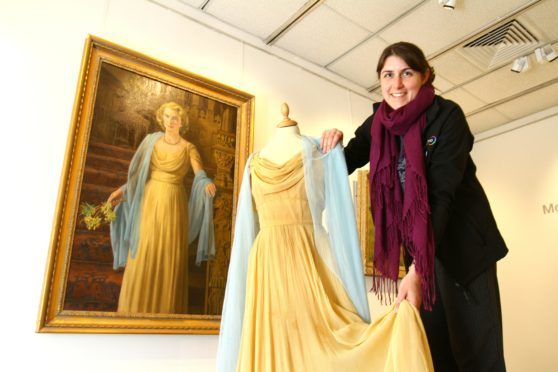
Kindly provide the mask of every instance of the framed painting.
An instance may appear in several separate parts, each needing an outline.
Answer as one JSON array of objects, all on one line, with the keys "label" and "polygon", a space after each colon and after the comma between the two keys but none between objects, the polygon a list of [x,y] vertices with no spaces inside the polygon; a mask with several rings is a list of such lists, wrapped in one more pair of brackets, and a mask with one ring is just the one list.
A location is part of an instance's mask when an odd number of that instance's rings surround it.
[{"label": "framed painting", "polygon": [[[236,204],[243,169],[253,144],[254,96],[188,72],[93,36],[89,36],[86,43],[67,145],[44,283],[37,331],[66,333],[187,333],[210,334],[218,333],[229,259]],[[194,224],[201,212],[207,217]]]},{"label": "framed painting", "polygon": [[[369,185],[369,170],[359,170],[357,173],[357,179],[354,192],[357,218],[357,228],[359,236],[363,262],[364,271],[365,275],[373,275],[374,243],[374,226],[371,213]],[[401,250],[401,255],[399,269],[399,279],[405,275],[405,269],[403,255]]]}]

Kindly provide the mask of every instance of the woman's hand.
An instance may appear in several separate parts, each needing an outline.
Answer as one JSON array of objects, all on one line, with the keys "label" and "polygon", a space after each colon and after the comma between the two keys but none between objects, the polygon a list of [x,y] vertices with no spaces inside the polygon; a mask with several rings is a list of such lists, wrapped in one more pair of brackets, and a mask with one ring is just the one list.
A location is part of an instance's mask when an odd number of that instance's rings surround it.
[{"label": "woman's hand", "polygon": [[205,191],[208,196],[214,197],[217,189],[215,184],[214,183],[210,183],[205,187]]},{"label": "woman's hand", "polygon": [[107,201],[107,202],[111,203],[111,207],[115,207],[122,202],[124,192],[123,194],[123,192],[122,188],[119,188],[110,194],[110,195]]},{"label": "woman's hand", "polygon": [[401,281],[397,297],[395,303],[396,310],[399,306],[402,300],[406,300],[413,305],[419,310],[422,302],[420,278],[416,272],[414,264],[410,266],[409,271]]},{"label": "woman's hand", "polygon": [[324,131],[322,134],[320,145],[322,152],[327,153],[337,145],[337,143],[342,142],[343,138],[343,132],[335,128]]}]

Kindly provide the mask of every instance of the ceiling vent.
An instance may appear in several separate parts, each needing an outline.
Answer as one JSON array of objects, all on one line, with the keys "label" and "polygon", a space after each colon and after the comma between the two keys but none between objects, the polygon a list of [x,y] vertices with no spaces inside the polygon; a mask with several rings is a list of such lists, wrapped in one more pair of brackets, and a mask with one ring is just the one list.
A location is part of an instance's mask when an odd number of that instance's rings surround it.
[{"label": "ceiling vent", "polygon": [[538,46],[543,44],[526,28],[518,20],[512,20],[463,45],[461,50],[467,58],[471,60],[480,67],[484,69],[490,69],[497,66],[508,63],[516,58],[531,52]]}]

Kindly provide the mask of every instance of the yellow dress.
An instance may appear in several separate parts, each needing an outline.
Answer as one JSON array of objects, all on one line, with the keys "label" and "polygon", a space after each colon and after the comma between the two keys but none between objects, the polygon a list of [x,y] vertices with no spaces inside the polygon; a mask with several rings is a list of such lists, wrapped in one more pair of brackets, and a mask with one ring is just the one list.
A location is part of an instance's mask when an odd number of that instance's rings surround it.
[{"label": "yellow dress", "polygon": [[139,239],[135,258],[128,256],[118,303],[118,312],[147,313],[170,313],[174,314],[187,313],[188,300],[188,197],[183,182],[184,177],[191,167],[190,159],[195,159],[201,162],[199,153],[193,144],[189,143],[181,151],[169,152],[162,150],[155,144],[151,158],[149,179],[146,183],[142,203]]},{"label": "yellow dress", "polygon": [[244,319],[237,367],[237,371],[409,371],[416,372],[433,370],[427,341],[418,311],[404,300],[397,313],[392,309],[377,318],[370,324],[362,321],[338,278],[329,270],[315,249],[312,219],[305,190],[303,164],[300,154],[280,166],[256,155],[251,162],[252,193],[259,218],[260,228],[249,256]]}]

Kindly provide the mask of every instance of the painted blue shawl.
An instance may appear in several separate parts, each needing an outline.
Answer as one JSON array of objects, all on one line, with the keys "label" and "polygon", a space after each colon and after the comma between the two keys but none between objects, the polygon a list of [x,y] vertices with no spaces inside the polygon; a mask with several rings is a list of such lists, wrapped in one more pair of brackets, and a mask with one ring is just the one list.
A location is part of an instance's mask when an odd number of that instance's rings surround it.
[{"label": "painted blue shawl", "polygon": [[[142,203],[145,186],[149,176],[151,157],[155,143],[164,133],[156,132],[146,136],[137,149],[129,166],[127,182],[124,187],[124,198],[121,204],[115,209],[116,219],[110,224],[110,234],[114,259],[113,264],[114,269],[125,266],[129,251],[132,258],[135,258],[139,236]],[[213,258],[215,254],[213,218],[213,198],[205,194],[205,186],[211,181],[203,171],[198,171],[195,175],[191,191],[188,209],[189,216],[188,237],[188,245],[199,235],[196,264],[200,265],[202,260],[207,260]]]},{"label": "painted blue shawl", "polygon": [[[313,218],[316,249],[331,271],[340,278],[360,317],[366,322],[370,322],[370,316],[364,278],[359,241],[356,228],[355,214],[348,181],[348,176],[343,151],[340,144],[327,154],[323,154],[318,150],[319,139],[301,136],[306,192]],[[250,177],[250,156],[244,171],[237,209],[234,238],[231,254],[221,322],[221,326],[217,359],[217,372],[235,371],[240,344],[244,313],[248,257],[259,228],[257,213],[253,208]],[[325,213],[325,227],[322,217]]]}]

